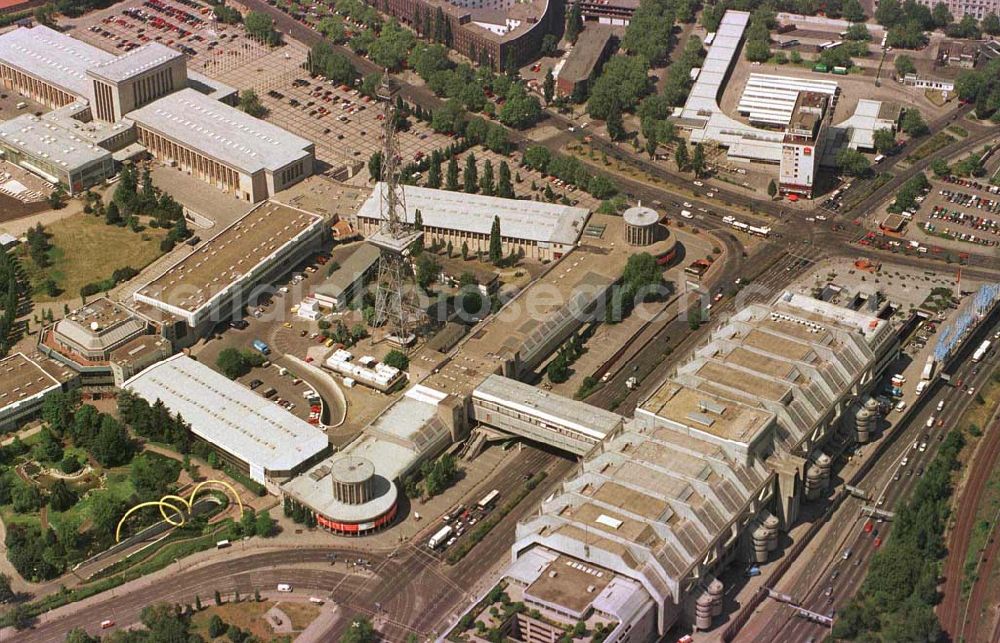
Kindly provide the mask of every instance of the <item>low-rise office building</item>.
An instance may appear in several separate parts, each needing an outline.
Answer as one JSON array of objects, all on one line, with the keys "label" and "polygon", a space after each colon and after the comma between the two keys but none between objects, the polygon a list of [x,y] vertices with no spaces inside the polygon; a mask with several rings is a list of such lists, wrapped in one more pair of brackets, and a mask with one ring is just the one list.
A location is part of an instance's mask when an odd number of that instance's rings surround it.
[{"label": "low-rise office building", "polygon": [[329,452],[329,442],[322,430],[296,417],[280,406],[186,355],[179,354],[150,366],[124,383],[123,388],[137,394],[151,404],[159,400],[174,414],[180,414],[190,426],[193,434],[213,447],[226,462],[242,471],[261,484],[278,483],[304,469]]},{"label": "low-rise office building", "polygon": [[20,166],[52,183],[64,185],[70,194],[75,194],[101,183],[115,174],[115,164],[111,152],[95,145],[51,121],[31,114],[24,114],[0,124],[0,152],[5,160]]},{"label": "low-rise office building", "polygon": [[334,309],[341,309],[349,305],[351,301],[361,296],[364,286],[375,270],[379,260],[380,252],[378,248],[368,243],[363,243],[323,282],[312,289],[311,295],[320,305]]},{"label": "low-rise office building", "polygon": [[22,353],[16,353],[0,360],[0,433],[16,430],[24,423],[39,416],[45,398],[52,393],[62,390],[62,383],[44,370],[37,364]]},{"label": "low-rise office building", "polygon": [[167,95],[128,114],[128,118],[136,124],[138,141],[157,159],[172,164],[241,199],[255,203],[302,180],[313,173],[314,144],[285,130],[226,105],[188,88]]},{"label": "low-rise office building", "polygon": [[[519,200],[470,194],[407,185],[405,190],[406,214],[407,222],[413,223],[415,212],[420,210],[425,244],[452,243],[455,248],[461,248],[465,243],[471,253],[488,252],[492,226],[495,218],[499,218],[501,243],[504,255],[521,252],[529,259],[548,261],[559,259],[576,245],[588,217],[588,211],[582,208],[525,200]],[[381,225],[386,185],[380,181],[357,213],[358,228],[367,236],[376,233]]]},{"label": "low-rise office building", "polygon": [[270,201],[260,204],[151,281],[134,292],[134,300],[171,315],[187,327],[174,329],[174,336],[182,345],[193,341],[224,320],[242,317],[245,304],[257,293],[254,289],[264,283],[265,287],[276,277],[288,271],[321,245],[326,228],[321,217],[283,204]]},{"label": "low-rise office building", "polygon": [[561,97],[584,96],[588,94],[591,82],[599,75],[601,67],[612,53],[614,41],[612,31],[605,27],[591,26],[582,31],[573,49],[559,69],[556,79],[556,94]]},{"label": "low-rise office building", "polygon": [[343,376],[345,381],[356,382],[383,392],[391,391],[406,379],[406,373],[397,368],[382,363],[369,356],[364,356],[356,360],[350,352],[338,348],[324,363],[325,367]]}]

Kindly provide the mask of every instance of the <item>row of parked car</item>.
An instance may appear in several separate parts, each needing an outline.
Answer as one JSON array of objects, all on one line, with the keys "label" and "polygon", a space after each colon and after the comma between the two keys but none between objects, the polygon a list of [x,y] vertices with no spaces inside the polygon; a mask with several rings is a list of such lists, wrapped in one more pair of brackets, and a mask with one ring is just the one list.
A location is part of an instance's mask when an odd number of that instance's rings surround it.
[{"label": "row of parked car", "polygon": [[943,196],[950,202],[965,207],[986,210],[992,213],[1000,213],[1000,201],[962,192],[954,192],[950,190],[940,190],[939,194]]}]

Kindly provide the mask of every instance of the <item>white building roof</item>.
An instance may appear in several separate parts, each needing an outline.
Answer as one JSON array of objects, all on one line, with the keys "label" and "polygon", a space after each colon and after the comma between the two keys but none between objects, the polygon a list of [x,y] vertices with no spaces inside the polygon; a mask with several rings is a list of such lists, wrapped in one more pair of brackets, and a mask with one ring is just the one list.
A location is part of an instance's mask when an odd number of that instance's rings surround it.
[{"label": "white building roof", "polygon": [[700,75],[690,91],[682,113],[683,118],[706,120],[712,114],[720,111],[717,100],[727,72],[738,51],[743,33],[749,21],[750,13],[730,10],[725,13],[704,61]]},{"label": "white building roof", "polygon": [[0,35],[0,61],[75,95],[88,99],[91,95],[91,83],[86,74],[87,69],[116,59],[115,55],[44,26],[39,25],[31,28],[19,28]]},{"label": "white building roof", "polygon": [[110,60],[94,65],[88,70],[90,74],[99,78],[114,82],[122,82],[167,62],[183,57],[181,53],[158,42],[151,42]]},{"label": "white building roof", "polygon": [[252,477],[262,483],[264,471],[289,471],[326,449],[330,443],[323,432],[242,385],[229,379],[207,366],[181,353],[152,366],[125,382],[123,387],[134,392],[150,402],[160,399],[174,413],[179,413],[191,426],[193,433],[249,464]]},{"label": "white building roof", "polygon": [[[407,222],[412,222],[415,210],[420,210],[424,226],[489,235],[495,216],[499,217],[501,236],[538,242],[543,248],[548,244],[574,245],[581,234],[589,212],[582,208],[525,200],[506,199],[412,186],[404,186]],[[386,184],[379,182],[375,189],[359,210],[358,218],[380,219]]]},{"label": "white building roof", "polygon": [[28,155],[42,158],[68,172],[111,158],[111,153],[104,149],[93,145],[73,132],[45,119],[41,119],[31,114],[22,114],[16,118],[0,123],[0,138],[5,144],[23,151]]},{"label": "white building roof", "polygon": [[800,92],[810,92],[824,94],[831,97],[836,93],[838,85],[835,81],[816,79],[805,79],[767,74],[750,73],[737,108],[740,113],[749,114],[751,121],[768,123],[775,125],[788,125]]},{"label": "white building roof", "polygon": [[490,374],[473,392],[474,399],[486,400],[518,411],[545,422],[546,426],[555,425],[580,433],[591,439],[602,440],[623,423],[623,417],[588,404],[550,393],[536,387],[500,375]]},{"label": "white building roof", "polygon": [[850,131],[849,147],[853,149],[874,149],[874,134],[876,130],[881,129],[893,130],[896,124],[892,121],[879,118],[882,110],[883,102],[867,99],[859,99],[854,113],[846,120],[836,125],[837,129],[845,129]]},{"label": "white building roof", "polygon": [[307,155],[312,143],[281,128],[217,101],[191,88],[186,88],[163,97],[128,114],[129,118],[143,127],[175,140],[197,151],[248,174],[252,174],[260,170],[276,171]]}]

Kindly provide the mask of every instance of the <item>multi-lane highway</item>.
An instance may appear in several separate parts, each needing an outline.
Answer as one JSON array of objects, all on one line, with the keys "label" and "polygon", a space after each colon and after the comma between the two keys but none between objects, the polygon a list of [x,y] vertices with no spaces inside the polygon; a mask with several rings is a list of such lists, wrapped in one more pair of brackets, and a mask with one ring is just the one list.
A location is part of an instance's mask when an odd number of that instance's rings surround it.
[{"label": "multi-lane highway", "polygon": [[[862,506],[873,506],[892,512],[906,499],[919,480],[920,473],[936,455],[944,435],[953,428],[975,399],[962,388],[940,381],[918,401],[921,405],[913,411],[905,424],[896,426],[889,435],[879,438],[894,440],[858,486],[866,491],[869,501],[853,497],[845,499],[830,521],[830,525],[811,549],[816,553],[806,571],[778,586],[777,590],[794,598],[799,605],[811,611],[826,615],[847,603],[860,587],[876,548],[876,537],[884,541],[891,531],[892,524],[862,515]],[[793,607],[782,604],[773,607],[766,621],[749,624],[747,631],[772,631],[780,640],[790,642],[818,640],[828,633],[827,629],[798,615]],[[978,366],[967,360],[959,361],[951,376],[952,382],[962,381],[964,386],[978,390],[989,380],[1000,359],[996,352]],[[865,525],[870,520],[873,525],[872,532],[866,532]],[[934,416],[933,428],[927,428],[928,419]],[[938,402],[943,402],[943,410],[937,411]],[[863,448],[874,449],[875,444]]]}]

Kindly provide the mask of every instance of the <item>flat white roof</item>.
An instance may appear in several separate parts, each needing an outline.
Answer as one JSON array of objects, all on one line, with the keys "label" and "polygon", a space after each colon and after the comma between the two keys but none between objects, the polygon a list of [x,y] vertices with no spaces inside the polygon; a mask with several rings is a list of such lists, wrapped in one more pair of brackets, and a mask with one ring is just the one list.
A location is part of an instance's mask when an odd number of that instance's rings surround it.
[{"label": "flat white roof", "polygon": [[183,57],[183,54],[158,42],[151,42],[110,60],[93,66],[88,70],[91,74],[100,78],[114,82],[120,82],[136,76],[167,62]]},{"label": "flat white roof", "polygon": [[310,154],[313,143],[270,123],[250,116],[239,110],[219,102],[191,88],[186,88],[163,97],[128,114],[129,118],[141,126],[165,136],[247,174],[252,174],[260,170],[276,171]]},{"label": "flat white roof", "polygon": [[323,432],[242,385],[229,379],[202,363],[181,353],[148,368],[124,383],[123,387],[134,392],[150,402],[160,399],[173,413],[179,413],[191,426],[193,433],[249,464],[252,476],[255,467],[273,471],[289,471],[326,449],[329,443]]},{"label": "flat white roof", "polygon": [[[415,210],[420,210],[423,226],[489,235],[495,216],[499,216],[501,236],[538,242],[543,247],[547,244],[573,245],[577,242],[589,212],[583,208],[525,200],[508,199],[411,186],[404,186],[407,222],[412,222]],[[381,204],[385,197],[385,183],[379,182],[358,213],[359,218],[381,219]]]},{"label": "flat white roof", "polygon": [[44,26],[39,25],[31,28],[19,28],[0,35],[0,61],[75,95],[85,98],[91,97],[91,82],[86,73],[87,69],[115,59],[115,55]]},{"label": "flat white roof", "polygon": [[111,153],[101,147],[95,146],[72,131],[45,119],[41,119],[31,114],[22,114],[16,118],[0,123],[0,139],[5,144],[21,150],[31,156],[38,157],[69,172],[111,158]]},{"label": "flat white roof", "polygon": [[764,122],[776,125],[789,125],[800,92],[812,92],[832,96],[836,93],[838,85],[835,81],[815,79],[802,79],[775,75],[751,73],[744,88],[737,109],[740,113],[748,114],[751,121]]},{"label": "flat white roof", "polygon": [[702,71],[690,92],[682,113],[683,118],[706,119],[712,114],[719,111],[717,99],[727,72],[739,48],[743,33],[750,19],[750,12],[728,10],[724,15],[702,66]]}]

